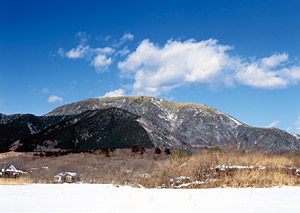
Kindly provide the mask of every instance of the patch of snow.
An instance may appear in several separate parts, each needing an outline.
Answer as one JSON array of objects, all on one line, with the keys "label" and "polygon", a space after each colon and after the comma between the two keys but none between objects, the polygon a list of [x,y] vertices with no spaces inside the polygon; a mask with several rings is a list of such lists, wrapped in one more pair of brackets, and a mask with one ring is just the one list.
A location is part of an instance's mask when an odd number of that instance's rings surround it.
[{"label": "patch of snow", "polygon": [[147,178],[151,176],[150,175],[149,173],[145,173],[138,175],[143,178]]},{"label": "patch of snow", "polygon": [[34,125],[32,123],[28,122],[27,121],[27,125],[29,129],[31,134],[34,134],[38,132],[38,131],[34,129]]},{"label": "patch of snow", "polygon": [[[79,120],[80,119],[75,118],[69,121],[71,124],[76,124]],[[57,124],[57,126],[58,126],[58,125]]]},{"label": "patch of snow", "polygon": [[175,187],[175,188],[179,188],[186,187],[192,185],[198,185],[203,184],[209,182],[214,182],[219,180],[216,179],[207,179],[209,180],[201,181],[194,181],[190,183],[184,183],[180,185],[176,186]]},{"label": "patch of snow", "polygon": [[292,133],[288,133],[290,134],[296,138],[296,139],[300,139],[300,136]]},{"label": "patch of snow", "polygon": [[229,169],[253,169],[258,167],[255,166],[248,166],[232,165],[216,165],[215,168],[218,169],[222,170]]},{"label": "patch of snow", "polygon": [[100,108],[97,106],[99,105],[94,104],[96,105],[92,106],[92,110]]},{"label": "patch of snow", "polygon": [[174,113],[169,110],[163,111],[165,113],[163,114],[158,114],[158,117],[165,120],[165,121],[169,122],[169,123],[172,127],[170,128],[174,128],[175,121],[177,121],[177,114]]},{"label": "patch of snow", "polygon": [[18,147],[22,145],[22,143],[20,143],[20,140],[17,140],[11,144],[9,150],[12,151],[16,150]]},{"label": "patch of snow", "polygon": [[242,124],[242,123],[230,116],[224,113],[219,111],[219,114],[221,114],[225,116],[235,123],[235,124],[239,126],[244,124]]},{"label": "patch of snow", "polygon": [[186,162],[182,163],[179,167],[183,167],[189,165],[189,163],[184,163]]},{"label": "patch of snow", "polygon": [[112,185],[88,184],[34,184],[30,185],[0,185],[0,198],[1,212],[31,212],[35,213],[42,212],[70,212],[74,213],[91,212],[103,212],[118,213],[122,212],[139,213],[168,212],[180,213],[183,212],[198,212],[249,213],[258,212],[268,213],[275,212],[279,213],[294,212],[300,212],[300,207],[299,203],[300,197],[300,187],[264,188],[244,188],[240,189],[228,188],[202,189],[151,189],[124,187],[125,186],[116,187]]}]

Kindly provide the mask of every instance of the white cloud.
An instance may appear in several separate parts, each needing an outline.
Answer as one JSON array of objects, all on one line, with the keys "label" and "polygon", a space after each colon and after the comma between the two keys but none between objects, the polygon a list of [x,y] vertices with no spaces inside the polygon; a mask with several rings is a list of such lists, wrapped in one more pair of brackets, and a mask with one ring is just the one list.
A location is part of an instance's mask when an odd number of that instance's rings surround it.
[{"label": "white cloud", "polygon": [[290,127],[289,127],[285,129],[285,131],[290,132],[291,132],[292,128]]},{"label": "white cloud", "polygon": [[41,91],[42,93],[47,94],[49,93],[49,89],[47,88],[43,88]]},{"label": "white cloud", "polygon": [[57,55],[60,57],[65,57],[65,53],[63,49],[64,48],[59,48],[57,52]]},{"label": "white cloud", "polygon": [[272,123],[265,127],[272,128],[278,125],[279,123],[280,122],[276,120],[275,119]]},{"label": "white cloud", "polygon": [[289,83],[288,79],[284,78],[283,77],[280,73],[280,71],[275,71],[267,69],[266,69],[259,64],[255,63],[248,65],[246,65],[243,70],[237,71],[236,76],[237,81],[241,83],[242,84],[256,88],[270,89],[281,88],[285,88]]},{"label": "white cloud", "polygon": [[106,55],[102,55],[100,54],[96,56],[91,63],[91,65],[98,69],[99,70],[105,70],[108,66],[109,65],[112,63],[112,60],[109,56],[109,59]]},{"label": "white cloud", "polygon": [[119,42],[114,44],[113,46],[118,47],[119,47],[128,41],[132,41],[134,39],[134,35],[130,33],[126,33],[121,37]]},{"label": "white cloud", "polygon": [[108,67],[112,62],[112,58],[108,56],[113,54],[116,50],[110,47],[98,48],[92,48],[88,45],[86,43],[88,40],[88,36],[85,32],[80,32],[75,35],[80,39],[80,42],[78,46],[68,51],[65,51],[61,48],[59,48],[57,54],[61,57],[66,57],[70,59],[80,59],[78,58],[84,59],[90,62],[90,64],[96,68],[96,71],[102,71],[107,69]]},{"label": "white cloud", "polygon": [[64,100],[62,98],[54,95],[53,95],[48,98],[48,102],[51,103],[61,102]]},{"label": "white cloud", "polygon": [[122,49],[117,51],[115,55],[117,55],[124,56],[129,54],[130,53],[130,49],[129,51],[128,46],[126,46]]},{"label": "white cloud", "polygon": [[257,59],[250,59],[242,57],[238,55],[233,55],[233,50],[232,46],[219,44],[217,40],[213,39],[204,40],[199,42],[193,39],[182,41],[178,41],[170,40],[162,46],[156,44],[147,39],[143,40],[131,54],[127,46],[121,48],[121,44],[134,39],[134,35],[130,33],[124,34],[117,44],[111,44],[114,48],[107,46],[103,48],[91,48],[87,43],[88,37],[85,32],[80,32],[75,36],[80,38],[80,44],[76,47],[68,51],[59,48],[57,55],[62,57],[66,57],[70,59],[77,59],[81,58],[88,61],[92,67],[93,66],[97,72],[105,71],[119,58],[116,56],[127,56],[126,60],[118,62],[118,67],[121,71],[121,76],[133,79],[132,90],[132,94],[157,96],[166,93],[179,86],[190,84],[199,84],[214,89],[222,86],[231,87],[238,84],[260,89],[276,89],[285,88],[290,85],[297,84],[300,80],[300,65],[290,60],[287,53],[276,53],[268,57]]},{"label": "white cloud", "polygon": [[98,54],[108,54],[109,55],[115,52],[115,50],[109,47],[105,47],[103,48],[99,48],[91,49],[91,52],[94,52]]},{"label": "white cloud", "polygon": [[288,60],[288,56],[286,53],[280,54],[276,53],[269,57],[264,58],[260,60],[254,61],[247,63],[241,64],[241,70],[237,72],[236,76],[238,81],[243,84],[246,85],[257,88],[269,89],[280,88],[284,88],[291,84],[293,80],[293,75],[297,74],[297,72],[291,70],[291,69],[279,67]]},{"label": "white cloud", "polygon": [[89,46],[84,46],[83,44],[79,44],[76,48],[72,48],[71,50],[66,53],[66,56],[70,59],[84,58],[88,54],[90,50]]},{"label": "white cloud", "polygon": [[288,56],[286,53],[280,54],[276,53],[269,57],[255,60],[251,60],[245,59],[239,56],[234,56],[230,53],[233,49],[231,46],[219,44],[216,39],[210,39],[198,42],[192,39],[181,42],[170,40],[162,47],[161,47],[146,39],[142,41],[135,51],[130,54],[124,61],[117,63],[124,77],[128,77],[134,79],[133,87],[133,94],[144,95],[152,95],[156,96],[168,92],[174,88],[178,87],[185,84],[195,83],[205,85],[211,88],[222,86],[233,86],[237,84],[245,85],[256,88],[267,89],[273,89],[284,88],[291,84],[297,83],[300,79],[300,66],[296,66],[292,67],[288,65]]},{"label": "white cloud", "polygon": [[116,89],[118,90],[114,90],[106,93],[105,94],[104,96],[100,96],[99,98],[112,97],[125,96],[125,91],[122,89]]},{"label": "white cloud", "polygon": [[279,65],[284,62],[288,60],[288,54],[284,53],[282,54],[278,54],[279,53],[272,55],[273,56],[267,58],[263,58],[261,61],[261,64],[266,67],[274,67]]},{"label": "white cloud", "polygon": [[[221,75],[227,75],[228,70],[234,69],[238,61],[228,55],[226,51],[230,50],[231,46],[222,45],[218,44],[216,40],[210,39],[205,41],[197,42],[193,40],[188,40],[184,42],[169,40],[162,49],[148,40],[143,40],[136,50],[136,51],[130,54],[125,61],[119,63],[118,66],[125,75],[133,77],[135,80],[133,87],[133,92],[137,94],[156,95],[167,92],[174,88],[186,83],[196,82],[206,84],[212,86]],[[232,84],[228,81],[224,81],[225,84]]]},{"label": "white cloud", "polygon": [[76,35],[76,37],[80,39],[80,43],[83,44],[87,42],[88,41],[88,37],[90,37],[84,32],[78,32]]},{"label": "white cloud", "polygon": [[121,37],[120,41],[123,42],[130,41],[134,39],[134,35],[130,33],[126,33]]},{"label": "white cloud", "polygon": [[300,132],[300,115],[298,118],[294,123],[296,125],[296,129]]}]

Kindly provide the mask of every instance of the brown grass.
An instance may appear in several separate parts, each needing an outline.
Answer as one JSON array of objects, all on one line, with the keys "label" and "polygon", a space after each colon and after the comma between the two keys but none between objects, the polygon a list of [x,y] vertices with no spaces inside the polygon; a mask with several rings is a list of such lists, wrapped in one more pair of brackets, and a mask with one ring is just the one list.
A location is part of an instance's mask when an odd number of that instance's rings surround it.
[{"label": "brown grass", "polygon": [[247,187],[253,187],[260,188],[265,187],[284,186],[299,186],[300,184],[300,178],[293,174],[290,174],[285,171],[279,169],[265,170],[267,169],[261,170],[256,169],[254,170],[239,170],[235,172],[232,176],[225,176],[225,178],[222,184],[223,187],[232,187],[236,188]]},{"label": "brown grass", "polygon": [[[147,149],[143,156],[140,153],[132,154],[130,149],[117,150],[108,157],[102,154],[88,154],[86,153],[74,154],[58,157],[46,157],[42,158],[31,155],[10,155],[4,159],[0,159],[0,169],[5,165],[13,164],[19,169],[27,171],[28,175],[18,179],[6,179],[0,178],[0,184],[48,183],[52,181],[55,174],[66,171],[76,172],[80,174],[81,178],[84,183],[107,183],[137,186],[141,185],[148,188],[157,187],[175,188],[179,187],[186,188],[234,187],[267,187],[287,185],[290,186],[296,186],[300,185],[300,175],[295,174],[296,168],[300,168],[300,156],[292,153],[283,155],[279,155],[260,153],[243,153],[239,151],[233,151],[224,153],[203,151],[191,156],[185,156],[181,157],[162,154],[154,154],[154,150]],[[240,169],[228,167],[221,169],[216,169],[217,165],[231,166],[235,165],[240,166],[255,166],[251,169]]]},{"label": "brown grass", "polygon": [[22,177],[18,178],[0,178],[0,185],[22,185],[26,184],[33,183],[33,180],[28,177]]}]

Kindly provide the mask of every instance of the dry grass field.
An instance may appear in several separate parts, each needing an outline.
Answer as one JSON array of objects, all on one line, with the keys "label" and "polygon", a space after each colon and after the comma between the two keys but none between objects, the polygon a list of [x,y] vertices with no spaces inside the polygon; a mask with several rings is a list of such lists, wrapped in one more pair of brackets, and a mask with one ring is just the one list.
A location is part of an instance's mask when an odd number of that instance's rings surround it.
[{"label": "dry grass field", "polygon": [[28,175],[14,179],[8,179],[0,178],[0,184],[48,183],[52,183],[54,175],[58,173],[67,171],[80,173],[82,183],[97,183],[121,185],[128,185],[136,187],[157,188],[204,188],[227,187],[241,188],[242,187],[266,187],[281,186],[285,185],[290,186],[300,186],[300,155],[296,153],[288,153],[280,155],[262,153],[258,152],[254,153],[244,153],[240,151],[233,151],[221,152],[217,150],[212,150],[198,152],[191,155],[181,150],[174,150],[172,155],[160,154],[155,154],[153,149],[146,149],[146,152],[142,155],[138,152],[133,154],[130,149],[119,149],[109,154],[110,155],[84,153],[72,154],[56,157],[41,157],[35,156],[31,153],[23,154],[8,153],[0,155],[0,168],[13,164],[18,169],[28,172]]}]

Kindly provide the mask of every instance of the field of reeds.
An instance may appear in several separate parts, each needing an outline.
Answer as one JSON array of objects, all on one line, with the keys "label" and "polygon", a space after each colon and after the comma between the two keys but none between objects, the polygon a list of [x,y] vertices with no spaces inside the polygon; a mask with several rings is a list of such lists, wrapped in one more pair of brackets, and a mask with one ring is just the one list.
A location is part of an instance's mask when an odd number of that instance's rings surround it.
[{"label": "field of reeds", "polygon": [[147,149],[142,155],[140,152],[132,153],[131,149],[118,149],[108,154],[98,153],[78,153],[55,157],[56,156],[46,157],[34,156],[33,153],[13,154],[8,153],[0,155],[0,168],[13,164],[18,169],[28,172],[28,174],[19,178],[8,179],[0,178],[0,184],[48,183],[52,183],[54,175],[60,172],[75,172],[81,174],[81,182],[86,183],[97,183],[121,185],[128,185],[136,187],[155,188],[203,188],[226,187],[255,187],[296,186],[300,186],[300,155],[296,153],[287,153],[279,155],[258,152],[252,153],[247,153],[237,150],[222,152],[218,149],[214,150],[202,150],[191,155],[183,150],[175,150],[169,155],[163,152],[157,155],[153,149]]}]

